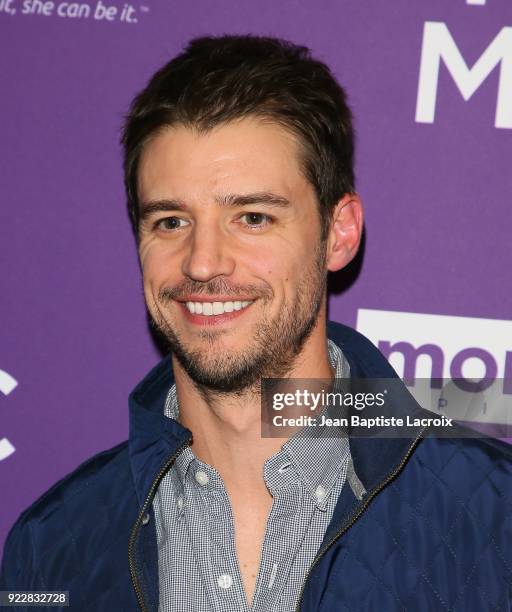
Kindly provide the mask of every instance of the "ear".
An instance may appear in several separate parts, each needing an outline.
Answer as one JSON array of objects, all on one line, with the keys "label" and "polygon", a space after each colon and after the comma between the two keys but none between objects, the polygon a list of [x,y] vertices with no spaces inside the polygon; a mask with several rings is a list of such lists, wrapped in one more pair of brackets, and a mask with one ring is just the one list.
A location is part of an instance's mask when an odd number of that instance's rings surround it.
[{"label": "ear", "polygon": [[345,194],[341,200],[337,203],[333,212],[328,235],[327,262],[327,267],[329,271],[337,271],[343,268],[353,259],[357,252],[360,244],[363,228],[363,209],[362,202],[358,194]]}]

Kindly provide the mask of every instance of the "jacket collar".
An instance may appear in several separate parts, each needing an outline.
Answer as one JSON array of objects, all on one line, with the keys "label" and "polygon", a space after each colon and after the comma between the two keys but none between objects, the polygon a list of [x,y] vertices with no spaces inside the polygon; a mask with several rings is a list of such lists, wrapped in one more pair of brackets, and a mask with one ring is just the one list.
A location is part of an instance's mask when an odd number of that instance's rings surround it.
[{"label": "jacket collar", "polygon": [[[164,415],[164,404],[169,389],[174,383],[171,355],[167,355],[135,388],[129,397],[130,420],[129,433],[129,451],[131,467],[138,499],[141,508],[150,491],[151,485],[171,455],[191,439],[191,431]],[[350,437],[350,448],[355,471],[366,490],[370,490],[398,466],[410,445],[411,437],[397,438],[373,438]],[[396,373],[376,347],[366,338],[356,331],[344,325],[329,320],[326,335],[340,347],[349,363],[352,378],[398,378]],[[397,383],[398,396],[393,404],[393,414],[401,416],[423,412],[402,383]]]}]

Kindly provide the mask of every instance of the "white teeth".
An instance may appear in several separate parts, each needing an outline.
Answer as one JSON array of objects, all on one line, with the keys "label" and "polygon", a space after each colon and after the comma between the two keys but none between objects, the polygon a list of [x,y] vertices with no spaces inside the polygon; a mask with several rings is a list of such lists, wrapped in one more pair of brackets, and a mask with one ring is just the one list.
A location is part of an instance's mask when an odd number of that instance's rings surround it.
[{"label": "white teeth", "polygon": [[250,301],[238,301],[216,302],[186,302],[187,309],[193,314],[202,314],[208,316],[221,314],[225,312],[231,312],[240,310],[246,307],[255,300]]},{"label": "white teeth", "polygon": [[216,315],[220,314],[224,312],[223,304],[220,302],[214,302],[213,305],[213,314]]}]

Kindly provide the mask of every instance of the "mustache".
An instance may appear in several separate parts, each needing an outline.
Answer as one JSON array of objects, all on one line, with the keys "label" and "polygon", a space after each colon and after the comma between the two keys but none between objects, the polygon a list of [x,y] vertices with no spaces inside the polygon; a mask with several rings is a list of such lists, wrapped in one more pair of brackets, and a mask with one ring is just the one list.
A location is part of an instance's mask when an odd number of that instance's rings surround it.
[{"label": "mustache", "polygon": [[158,291],[158,299],[163,303],[173,300],[178,300],[190,294],[197,294],[206,296],[211,295],[223,295],[227,297],[236,297],[240,295],[248,295],[270,299],[272,298],[273,292],[270,287],[251,284],[247,285],[237,285],[229,284],[225,281],[221,279],[216,279],[207,283],[201,283],[186,281],[174,287],[164,287]]}]

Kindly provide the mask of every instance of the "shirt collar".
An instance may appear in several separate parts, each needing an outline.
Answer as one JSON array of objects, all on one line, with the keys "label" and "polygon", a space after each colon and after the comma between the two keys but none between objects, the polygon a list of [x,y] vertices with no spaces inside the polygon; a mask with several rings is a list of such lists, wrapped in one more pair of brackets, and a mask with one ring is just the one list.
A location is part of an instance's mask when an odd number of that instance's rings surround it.
[{"label": "shirt collar", "polygon": [[[174,469],[172,470],[177,478],[174,483],[182,492],[183,489],[183,484],[190,466],[193,461],[197,459],[191,448],[187,445],[177,457],[174,463]],[[174,383],[169,390],[166,399],[164,409],[164,414],[169,418],[178,422],[179,416],[179,404],[177,394],[176,386]]]},{"label": "shirt collar", "polygon": [[[350,455],[349,438],[340,430],[340,435],[335,437],[323,435],[327,430],[324,425],[316,428],[303,428],[290,437],[288,441],[284,443],[282,449],[286,453],[309,493],[318,507],[323,510],[325,509],[332,490],[341,472],[346,469]],[[330,363],[334,371],[335,383],[333,391],[337,392],[338,387],[336,379],[349,378],[350,374],[350,366],[339,346],[328,338],[328,354]]]},{"label": "shirt collar", "polygon": [[[322,436],[322,431],[326,427],[319,427],[314,437],[308,435],[305,429],[299,430],[284,444],[281,449],[266,461],[264,467],[264,479],[272,494],[279,488],[291,482],[291,474],[283,474],[289,465],[293,465],[294,471],[319,509],[325,510],[331,492],[341,472],[346,468],[350,456],[349,443],[347,436],[331,437]],[[176,459],[173,482],[179,493],[182,491],[187,473],[191,465],[197,458],[190,447],[185,447]],[[350,377],[350,367],[341,350],[332,340],[327,339],[329,360],[337,379]],[[179,415],[179,403],[175,384],[173,384],[167,395],[163,412],[168,418],[178,421]]]}]

